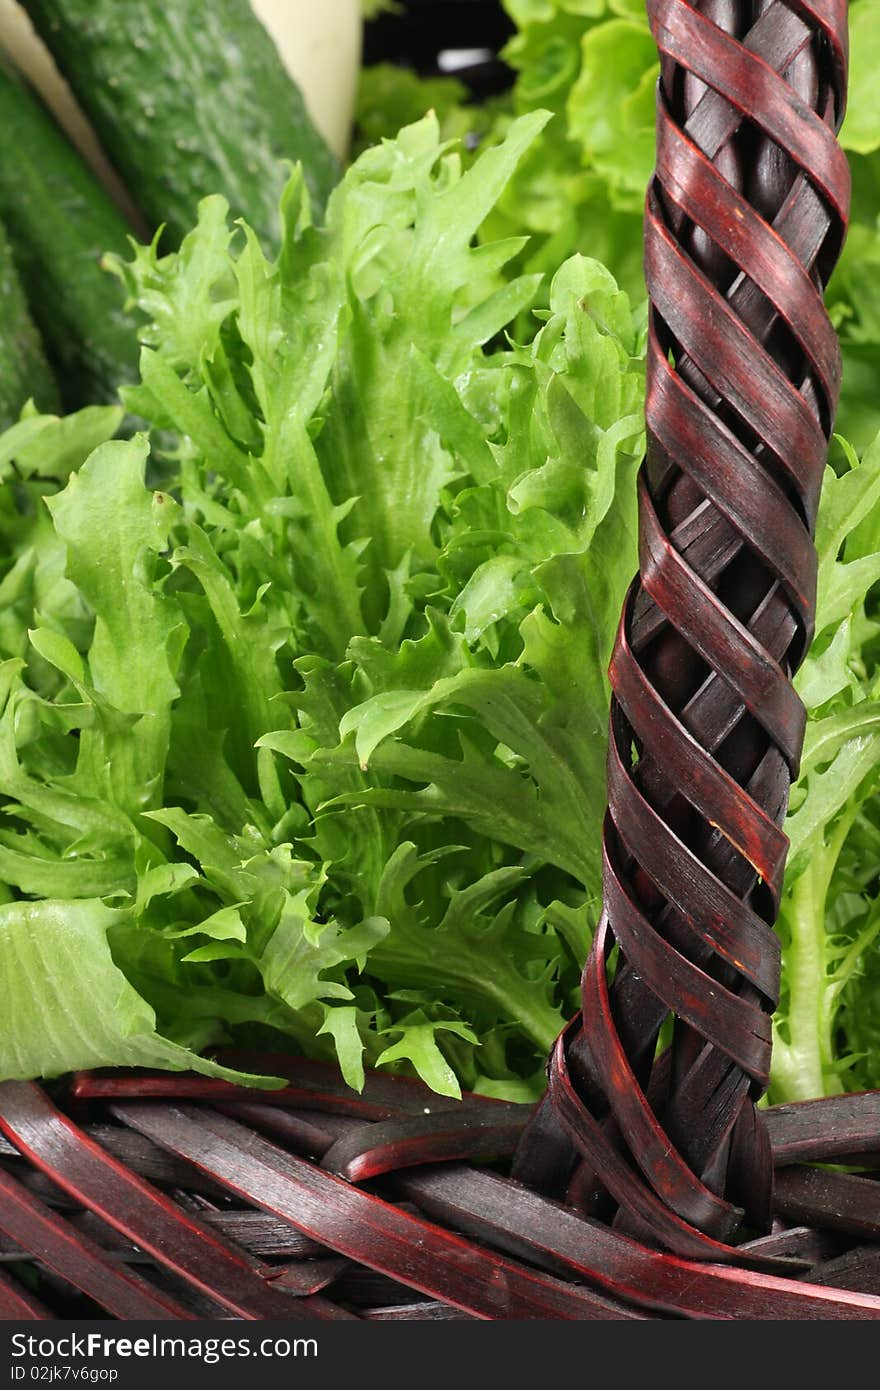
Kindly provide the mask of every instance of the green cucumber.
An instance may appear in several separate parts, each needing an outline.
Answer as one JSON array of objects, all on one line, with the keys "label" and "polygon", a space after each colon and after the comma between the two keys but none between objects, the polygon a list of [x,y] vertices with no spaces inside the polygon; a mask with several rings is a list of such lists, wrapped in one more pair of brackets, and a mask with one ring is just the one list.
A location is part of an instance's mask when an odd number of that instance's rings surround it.
[{"label": "green cucumber", "polygon": [[29,314],[24,293],[13,261],[12,252],[5,231],[0,226],[0,429],[5,429],[19,418],[22,406],[32,397],[39,410],[49,413],[57,412],[59,404],[57,387],[47,362],[38,332]]},{"label": "green cucumber", "polygon": [[235,216],[244,216],[269,251],[277,245],[280,231],[278,204],[288,173],[286,163],[300,161],[315,207],[320,210],[339,175],[338,163],[309,118],[299,89],[285,69],[274,44],[246,0],[42,0],[23,0],[26,10],[92,123],[103,146],[138,206],[155,227],[165,225],[169,245],[176,245],[195,222],[198,202],[207,194],[224,193]]},{"label": "green cucumber", "polygon": [[0,65],[0,129],[4,134],[0,159],[0,218],[7,230],[18,272],[61,390],[65,409],[115,400],[119,383],[138,379],[139,352],[135,329],[124,308],[125,294],[119,280],[100,267],[102,254],[113,250],[130,260],[129,226],[34,93],[16,76]]}]

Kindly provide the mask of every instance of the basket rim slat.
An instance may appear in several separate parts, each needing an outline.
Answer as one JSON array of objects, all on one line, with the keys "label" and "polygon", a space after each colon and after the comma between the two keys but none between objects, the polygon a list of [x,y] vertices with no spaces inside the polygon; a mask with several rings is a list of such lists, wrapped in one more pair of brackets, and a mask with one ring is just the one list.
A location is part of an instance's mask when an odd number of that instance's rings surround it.
[{"label": "basket rim slat", "polygon": [[0,1319],[8,1321],[13,1320],[51,1320],[53,1316],[52,1312],[34,1296],[0,1270]]},{"label": "basket rim slat", "polygon": [[641,1319],[642,1313],[592,1289],[563,1282],[411,1214],[279,1148],[221,1114],[187,1105],[130,1102],[110,1107],[115,1116],[204,1170],[240,1197],[288,1221],[325,1246],[429,1296],[447,1302],[484,1319]]},{"label": "basket rim slat", "polygon": [[234,1251],[217,1234],[134,1173],[86,1135],[31,1082],[11,1082],[0,1084],[0,1127],[10,1141],[64,1191],[95,1212],[130,1241],[151,1254],[156,1261],[230,1311],[245,1319],[348,1316],[330,1305],[297,1299],[275,1292],[244,1253]]},{"label": "basket rim slat", "polygon": [[195,1315],[174,1297],[156,1288],[129,1267],[120,1264],[86,1234],[78,1230],[61,1214],[52,1210],[8,1173],[0,1169],[0,1229],[30,1251],[42,1264],[119,1319],[168,1320],[191,1320]]},{"label": "basket rim slat", "polygon": [[745,1268],[695,1262],[655,1250],[516,1184],[484,1171],[452,1165],[431,1172],[419,1171],[395,1178],[395,1188],[419,1203],[430,1214],[497,1243],[512,1253],[527,1253],[562,1275],[583,1277],[642,1307],[691,1318],[729,1318],[734,1305],[738,1316],[758,1320],[879,1318],[880,1298],[811,1285],[809,1295],[796,1280]]}]

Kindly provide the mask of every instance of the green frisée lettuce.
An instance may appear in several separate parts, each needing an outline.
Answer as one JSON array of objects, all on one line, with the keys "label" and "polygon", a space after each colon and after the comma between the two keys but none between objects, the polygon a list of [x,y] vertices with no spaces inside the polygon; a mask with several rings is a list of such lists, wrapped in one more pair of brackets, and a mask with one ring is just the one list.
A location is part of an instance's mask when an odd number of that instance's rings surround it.
[{"label": "green fris\u00e9e lettuce", "polygon": [[444,135],[463,139],[471,151],[502,139],[513,118],[540,109],[552,113],[546,132],[519,166],[480,233],[487,239],[526,234],[530,240],[512,264],[513,269],[551,273],[572,253],[586,249],[612,270],[619,284],[634,298],[645,295],[642,273],[642,219],[645,190],[654,157],[654,86],[660,66],[641,0],[503,0],[517,30],[501,54],[516,77],[511,91],[477,104],[468,101],[465,88],[454,78],[421,78],[386,63],[363,69],[356,117],[361,140],[371,142],[394,135],[400,125],[435,109]]},{"label": "green fris\u00e9e lettuce", "polygon": [[[362,139],[373,141],[435,108],[444,135],[462,138],[472,151],[501,139],[514,117],[541,107],[553,115],[544,135],[521,163],[480,233],[487,239],[527,234],[527,245],[510,264],[514,271],[552,271],[573,252],[587,250],[607,266],[636,303],[645,293],[642,271],[644,194],[654,163],[655,91],[659,66],[643,0],[502,0],[516,28],[502,55],[513,70],[512,90],[478,105],[469,101],[463,85],[450,78],[422,79],[400,68],[382,64],[362,71],[358,118]],[[847,242],[828,292],[828,307],[840,334],[845,364],[837,428],[862,453],[880,429],[877,383],[880,367],[880,110],[876,77],[880,41],[876,0],[851,0],[849,8],[851,62],[848,113],[840,134],[853,174],[852,216]],[[524,336],[528,322],[522,319],[517,328]]]},{"label": "green fris\u00e9e lettuce", "polygon": [[[847,1087],[880,1086],[880,951],[873,945],[880,920],[880,803],[877,796],[877,639],[878,635],[876,437],[880,424],[880,98],[876,81],[878,33],[876,0],[853,0],[849,7],[851,62],[848,111],[840,136],[853,174],[852,219],[842,257],[827,293],[828,308],[840,334],[844,366],[838,429],[866,459],[856,470],[852,450],[835,440],[818,541],[822,558],[819,625],[815,647],[797,683],[810,712],[803,775],[793,794],[789,828],[793,845],[779,927],[784,941],[782,999],[776,1022],[772,1093],[776,1099],[811,1096]],[[433,105],[445,131],[477,151],[501,137],[514,113],[540,106],[553,111],[552,122],[515,173],[480,235],[530,235],[524,250],[510,264],[516,270],[549,268],[577,248],[589,246],[638,302],[644,291],[641,274],[643,194],[653,166],[653,92],[658,63],[641,0],[503,0],[517,30],[503,52],[515,75],[511,91],[483,105],[468,104],[464,89],[450,79],[426,82],[392,67],[368,68],[362,75],[360,122],[364,135],[376,139],[404,113],[411,120]],[[524,338],[529,328],[522,318],[517,326]]]},{"label": "green fris\u00e9e lettuce", "polygon": [[[0,982],[11,1005],[0,1043],[3,1076],[51,1075],[75,1067],[122,1063],[219,1071],[209,1052],[220,1043],[284,1048],[337,1059],[348,1082],[361,1085],[364,1063],[413,1071],[446,1095],[464,1086],[524,1099],[540,1090],[544,1054],[573,1005],[598,898],[608,657],[622,598],[636,562],[635,471],[643,449],[643,321],[598,262],[575,256],[545,286],[539,274],[505,274],[522,241],[473,242],[547,120],[531,113],[465,172],[430,116],[361,156],[331,199],[325,227],[313,228],[298,173],[283,199],[284,243],[277,263],[268,262],[248,228],[229,226],[224,200],[210,197],[176,256],[143,246],[116,268],[143,314],[141,384],[126,393],[125,406],[155,429],[155,438],[114,439],[120,412],[84,412],[65,421],[29,414],[1,440],[0,878]],[[527,347],[505,333],[537,301],[546,306]]]},{"label": "green fris\u00e9e lettuce", "polygon": [[880,932],[880,673],[877,662],[880,627],[873,616],[875,587],[880,577],[880,442],[875,442],[861,461],[843,444],[844,463],[837,474],[828,468],[815,539],[819,557],[819,593],[815,641],[795,683],[810,712],[799,784],[793,789],[786,829],[791,842],[779,928],[783,943],[783,992],[774,1030],[772,1097],[798,1100],[878,1083],[877,1053],[873,1045],[878,1018],[876,935]]},{"label": "green fris\u00e9e lettuce", "polygon": [[[218,196],[202,202],[198,223],[173,256],[144,246],[113,266],[141,314],[141,380],[123,404],[150,432],[119,440],[122,410],[104,407],[62,419],[28,411],[0,440],[0,985],[9,1007],[0,1039],[0,1076],[21,1078],[107,1064],[193,1069],[233,1077],[213,1056],[221,1044],[333,1058],[355,1088],[369,1065],[415,1073],[444,1095],[466,1088],[520,1100],[539,1094],[548,1047],[577,1005],[579,976],[598,914],[609,656],[624,593],[637,565],[635,477],[643,452],[645,318],[598,261],[573,255],[549,277],[526,266],[523,238],[485,232],[546,135],[548,114],[531,111],[466,161],[432,114],[361,154],[330,199],[325,226],[312,226],[301,176],[294,172],[283,201],[284,242],[274,263]],[[880,897],[880,631],[873,597],[880,574],[880,447],[858,457],[840,440],[825,486],[817,538],[820,577],[816,640],[797,682],[810,714],[803,768],[787,821],[792,847],[780,922],[785,964],[774,1054],[773,1097],[803,1096],[877,1082]]]}]

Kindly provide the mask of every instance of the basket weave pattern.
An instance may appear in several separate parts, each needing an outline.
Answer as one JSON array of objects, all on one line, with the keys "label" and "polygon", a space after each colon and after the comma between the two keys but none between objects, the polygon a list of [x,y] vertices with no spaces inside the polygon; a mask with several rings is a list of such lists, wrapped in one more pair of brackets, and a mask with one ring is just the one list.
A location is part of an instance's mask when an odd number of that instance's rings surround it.
[{"label": "basket weave pattern", "polygon": [[870,1177],[815,1169],[813,1161],[880,1165],[880,1095],[862,1095],[768,1110],[767,1129],[778,1170],[773,1233],[740,1247],[738,1267],[688,1260],[658,1250],[527,1189],[509,1177],[509,1159],[532,1116],[532,1108],[466,1097],[462,1104],[441,1099],[416,1082],[372,1073],[360,1095],[345,1088],[334,1068],[315,1062],[235,1056],[227,1061],[272,1069],[290,1080],[285,1090],[259,1095],[198,1077],[95,1073],[78,1077],[53,1099],[29,1082],[0,1085],[0,1230],[0,1316],[7,1318],[90,1317],[97,1308],[117,1319],[436,1319],[567,1320],[664,1318],[871,1319],[880,1317],[880,1185]]},{"label": "basket weave pattern", "polygon": [[[768,4],[744,28],[739,0],[648,0],[660,58],[656,171],[646,199],[645,260],[651,308],[648,360],[648,451],[639,486],[640,571],[625,604],[610,671],[613,690],[604,848],[604,914],[583,979],[583,1018],[553,1053],[547,1102],[517,1165],[519,1176],[559,1196],[562,1181],[584,1211],[615,1215],[617,1225],[688,1257],[723,1260],[737,1232],[767,1230],[772,1204],[772,1163],[768,1139],[756,1104],[769,1078],[772,1013],[778,999],[780,949],[773,930],[788,845],[781,826],[803,743],[805,710],[791,683],[812,635],[817,566],[812,538],[840,378],[840,351],[821,296],[843,240],[849,204],[849,168],[835,135],[843,115],[846,62],[846,4]],[[658,1030],[670,1015],[675,1020],[671,1046],[658,1056]],[[610,985],[607,961],[617,947]]]},{"label": "basket weave pattern", "polygon": [[816,581],[813,530],[840,379],[839,349],[821,298],[846,232],[849,169],[836,139],[846,92],[846,0],[648,0],[661,62],[656,172],[646,202],[646,269],[651,302],[646,459],[639,486],[640,569],[625,604],[611,667],[612,690],[603,914],[583,977],[583,1008],[553,1047],[545,1098],[533,1108],[482,1100],[444,1101],[414,1081],[372,1074],[358,1096],[324,1065],[273,1058],[228,1059],[288,1077],[285,1090],[257,1096],[222,1083],[175,1076],[84,1075],[50,1094],[29,1082],[0,1085],[0,1258],[0,1316],[80,1316],[99,1309],[117,1318],[388,1319],[878,1318],[880,1307],[880,1185],[868,1176],[809,1165],[880,1166],[880,1093],[758,1110],[768,1079],[780,952],[774,930],[787,846],[782,826],[803,740],[804,710],[790,683],[811,641]]}]

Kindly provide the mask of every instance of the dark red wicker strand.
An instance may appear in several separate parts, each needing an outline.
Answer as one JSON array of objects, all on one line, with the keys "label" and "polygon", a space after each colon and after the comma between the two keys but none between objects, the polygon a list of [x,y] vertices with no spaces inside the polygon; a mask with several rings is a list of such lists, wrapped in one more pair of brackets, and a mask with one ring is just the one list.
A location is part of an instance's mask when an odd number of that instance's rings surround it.
[{"label": "dark red wicker strand", "polygon": [[[695,1258],[732,1258],[731,1241],[768,1229],[773,1169],[764,1123],[755,1103],[767,1085],[780,953],[773,931],[788,843],[781,828],[802,745],[806,713],[790,682],[811,639],[816,580],[813,530],[840,378],[839,348],[821,296],[843,241],[848,211],[848,166],[835,136],[843,115],[846,76],[846,5],[840,0],[809,4],[739,0],[648,0],[660,58],[656,171],[647,196],[645,258],[650,301],[647,414],[648,450],[639,485],[640,571],[627,598],[611,664],[612,700],[604,854],[604,913],[583,978],[583,1010],[550,1058],[548,1095],[520,1148],[516,1171],[522,1179],[669,1250]],[[672,1019],[671,1042],[658,1056],[658,1036]]]}]

